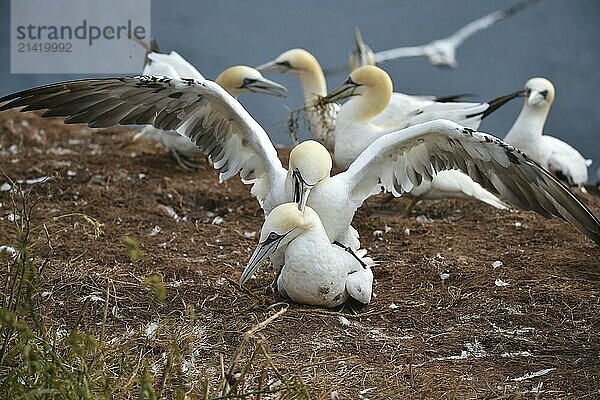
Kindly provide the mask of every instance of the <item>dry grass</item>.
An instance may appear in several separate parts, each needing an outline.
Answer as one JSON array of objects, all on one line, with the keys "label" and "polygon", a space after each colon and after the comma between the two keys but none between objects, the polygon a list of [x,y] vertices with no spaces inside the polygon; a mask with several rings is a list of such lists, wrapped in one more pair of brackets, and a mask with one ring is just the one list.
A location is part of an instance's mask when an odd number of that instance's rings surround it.
[{"label": "dry grass", "polygon": [[319,132],[313,132],[313,135],[322,143],[328,142],[335,129],[335,117],[334,104],[327,102],[325,96],[316,96],[316,98],[312,103],[301,108],[289,111],[287,122],[287,131],[291,139],[293,144],[299,144],[298,133],[301,132],[311,131],[310,120],[310,115],[312,114],[321,128]]},{"label": "dry grass", "polygon": [[[565,223],[518,212],[504,213],[470,201],[431,202],[418,204],[415,210],[432,218],[432,224],[396,216],[405,203],[374,198],[359,211],[356,221],[364,245],[380,263],[374,270],[376,296],[370,305],[354,313],[349,309],[338,312],[289,304],[263,290],[273,276],[267,267],[244,290],[235,283],[253,249],[264,217],[248,188],[236,180],[219,185],[211,168],[191,173],[181,171],[153,145],[133,143],[127,130],[92,131],[27,114],[3,113],[0,119],[0,144],[6,175],[18,180],[50,175],[54,180],[34,186],[29,203],[32,232],[27,240],[29,267],[35,273],[30,296],[20,296],[21,309],[1,315],[3,328],[13,330],[1,368],[0,398],[16,398],[27,393],[30,398],[343,398],[596,398],[600,396],[600,277],[598,248]],[[13,212],[10,191],[0,191],[0,244],[20,245],[20,234],[8,217]],[[2,282],[10,275],[13,261],[4,258]],[[450,269],[451,279],[442,283],[438,272]],[[490,265],[498,259],[504,264],[496,270]],[[223,224],[212,224],[217,215],[225,219]],[[599,213],[590,196],[583,199]],[[6,302],[8,289],[4,285],[1,294]],[[499,277],[509,286],[495,286]]]}]

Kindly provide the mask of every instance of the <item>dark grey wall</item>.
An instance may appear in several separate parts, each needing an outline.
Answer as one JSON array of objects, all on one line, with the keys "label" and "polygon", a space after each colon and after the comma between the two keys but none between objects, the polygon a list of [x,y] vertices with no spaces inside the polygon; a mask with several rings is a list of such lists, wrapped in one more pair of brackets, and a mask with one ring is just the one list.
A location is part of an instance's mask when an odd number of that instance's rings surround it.
[{"label": "dark grey wall", "polygon": [[[207,77],[214,78],[223,68],[237,64],[255,65],[270,60],[284,50],[294,47],[303,47],[314,53],[325,67],[345,62],[353,40],[353,26],[360,26],[365,40],[376,51],[404,45],[415,45],[445,36],[468,22],[496,9],[509,6],[518,1],[476,0],[370,0],[301,1],[279,0],[249,1],[185,1],[152,1],[152,32],[164,51],[174,49],[187,58]],[[600,90],[600,75],[597,68],[600,63],[600,0],[544,0],[512,18],[504,21],[470,39],[458,51],[459,66],[456,70],[437,69],[421,58],[398,60],[383,65],[394,81],[395,90],[400,92],[444,95],[469,92],[478,94],[477,99],[486,100],[521,87],[532,76],[544,76],[554,81],[557,96],[546,127],[547,132],[565,139],[587,156],[596,160],[591,170],[600,165],[600,134],[597,128],[600,123],[600,106],[597,100]],[[286,114],[284,107],[297,108],[302,103],[299,85],[295,79],[279,75],[272,77],[288,86],[291,95],[284,100],[259,95],[242,97],[242,102],[271,135],[274,141],[282,143],[290,142],[283,127]],[[8,0],[0,0],[0,94],[36,85],[76,77],[61,75],[9,75]],[[482,129],[502,137],[514,121],[521,105],[519,100],[493,115],[482,125]],[[342,81],[344,76],[329,78],[331,88]]]}]

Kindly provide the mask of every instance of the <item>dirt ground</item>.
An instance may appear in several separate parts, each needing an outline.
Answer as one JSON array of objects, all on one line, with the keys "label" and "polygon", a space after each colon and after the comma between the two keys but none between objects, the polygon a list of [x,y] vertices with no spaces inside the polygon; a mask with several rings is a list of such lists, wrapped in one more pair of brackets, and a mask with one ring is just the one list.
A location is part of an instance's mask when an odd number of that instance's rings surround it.
[{"label": "dirt ground", "polygon": [[[276,374],[300,383],[310,398],[346,399],[431,398],[600,398],[600,249],[570,225],[558,219],[548,220],[528,212],[503,212],[473,201],[426,201],[418,204],[411,217],[398,216],[409,201],[397,198],[388,205],[383,197],[374,198],[358,211],[355,222],[365,248],[380,264],[374,267],[374,297],[371,304],[359,310],[332,311],[289,304],[289,309],[254,334],[247,348],[242,348],[243,333],[283,308],[282,298],[264,291],[274,275],[271,266],[265,265],[244,291],[236,283],[257,242],[264,215],[246,187],[236,177],[221,185],[211,167],[192,172],[181,171],[158,144],[133,141],[133,130],[123,128],[99,130],[63,125],[60,120],[42,120],[34,113],[0,113],[0,165],[7,176],[19,181],[51,175],[52,180],[34,187],[43,200],[34,209],[33,225],[46,221],[52,247],[40,246],[40,255],[52,257],[43,273],[44,313],[40,316],[52,330],[69,329],[97,332],[99,321],[104,319],[106,344],[114,346],[134,334],[146,338],[136,346],[150,361],[154,375],[159,376],[164,367],[164,347],[175,337],[180,338],[182,367],[191,390],[209,381],[211,396],[217,396],[223,376],[221,364],[235,372],[250,361],[252,348],[266,349],[244,377],[247,388]],[[0,190],[0,244],[15,243],[9,192]],[[102,234],[95,239],[80,218],[56,216],[81,212],[102,222]],[[150,297],[147,278],[156,275],[164,285],[166,300],[157,301]],[[133,238],[142,254],[133,262],[124,241]],[[591,196],[580,196],[600,216],[600,207]],[[261,398],[294,397],[281,391]],[[451,277],[443,282],[439,273],[447,269]]]}]

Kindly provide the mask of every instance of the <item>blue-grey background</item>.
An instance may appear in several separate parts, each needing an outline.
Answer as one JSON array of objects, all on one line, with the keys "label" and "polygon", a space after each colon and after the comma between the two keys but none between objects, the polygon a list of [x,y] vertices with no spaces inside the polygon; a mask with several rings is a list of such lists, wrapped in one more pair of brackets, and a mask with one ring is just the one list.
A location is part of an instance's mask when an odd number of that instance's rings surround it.
[{"label": "blue-grey background", "polygon": [[[517,0],[386,0],[329,0],[196,1],[190,0],[157,1],[152,0],[152,35],[157,37],[162,51],[176,50],[194,64],[206,77],[213,78],[226,67],[237,64],[256,65],[272,59],[283,51],[293,47],[304,47],[313,53],[325,67],[345,62],[353,41],[353,27],[360,26],[365,40],[375,51],[425,43],[453,32],[468,22],[494,10],[515,4]],[[522,87],[528,78],[543,75],[554,82],[557,94],[545,131],[566,140],[588,157],[595,159],[589,175],[600,165],[600,102],[600,74],[598,70],[600,63],[600,0],[543,0],[514,17],[503,21],[467,40],[458,52],[458,67],[454,70],[431,67],[424,58],[402,59],[383,64],[393,79],[395,90],[406,93],[445,95],[474,92],[479,100],[486,100]],[[286,107],[297,109],[302,103],[300,87],[295,77],[278,75],[272,77],[289,87],[289,96],[286,100],[262,95],[245,96],[240,100],[277,143],[290,143],[285,130]],[[79,75],[10,75],[9,70],[9,0],[0,0],[0,94],[46,83],[83,77]],[[521,101],[517,100],[484,121],[481,129],[503,137],[520,111]],[[331,89],[343,80],[343,75],[327,79]]]}]

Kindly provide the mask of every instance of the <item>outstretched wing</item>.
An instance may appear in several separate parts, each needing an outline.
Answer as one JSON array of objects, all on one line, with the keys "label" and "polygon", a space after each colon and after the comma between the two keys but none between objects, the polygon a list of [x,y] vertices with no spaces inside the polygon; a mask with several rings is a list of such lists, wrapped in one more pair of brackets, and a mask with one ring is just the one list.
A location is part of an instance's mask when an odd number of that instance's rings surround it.
[{"label": "outstretched wing", "polygon": [[503,196],[512,204],[524,210],[530,210],[549,218],[554,215],[566,220],[595,242],[600,245],[600,221],[561,183],[548,172],[519,150],[491,135],[475,131],[447,120],[436,120],[386,134],[371,144],[350,166],[347,171],[332,177],[347,184],[350,196],[357,207],[369,196],[384,190],[399,196],[425,180],[430,181],[437,171],[459,169],[487,189]]},{"label": "outstretched wing", "polygon": [[450,41],[455,47],[460,46],[467,38],[480,31],[487,29],[496,23],[511,16],[512,16],[540,0],[524,0],[504,10],[499,10],[488,14],[480,18],[469,23],[453,34],[442,40]]},{"label": "outstretched wing", "polygon": [[[526,8],[539,0],[523,0],[515,5],[504,10],[495,11],[469,23],[448,37],[438,40],[451,43],[454,48],[459,46],[469,37],[477,32],[488,28],[497,22],[509,17]],[[422,56],[426,56],[426,48],[432,43],[429,43],[421,46],[405,47],[400,47],[374,53],[374,59],[377,64],[397,58]]]},{"label": "outstretched wing", "polygon": [[79,80],[53,84],[26,90],[0,98],[0,111],[22,106],[21,111],[44,110],[43,117],[66,117],[65,123],[85,123],[96,128],[117,125],[137,125],[150,124],[161,130],[176,130],[197,145],[212,161],[222,180],[228,179],[239,172],[242,179],[249,182],[260,180],[269,185],[277,175],[286,173],[267,134],[239,103],[217,84],[207,80],[202,81],[144,75],[140,76]]},{"label": "outstretched wing", "polygon": [[379,64],[393,59],[399,58],[425,56],[425,50],[424,46],[413,46],[411,47],[400,47],[374,53],[375,64]]}]

